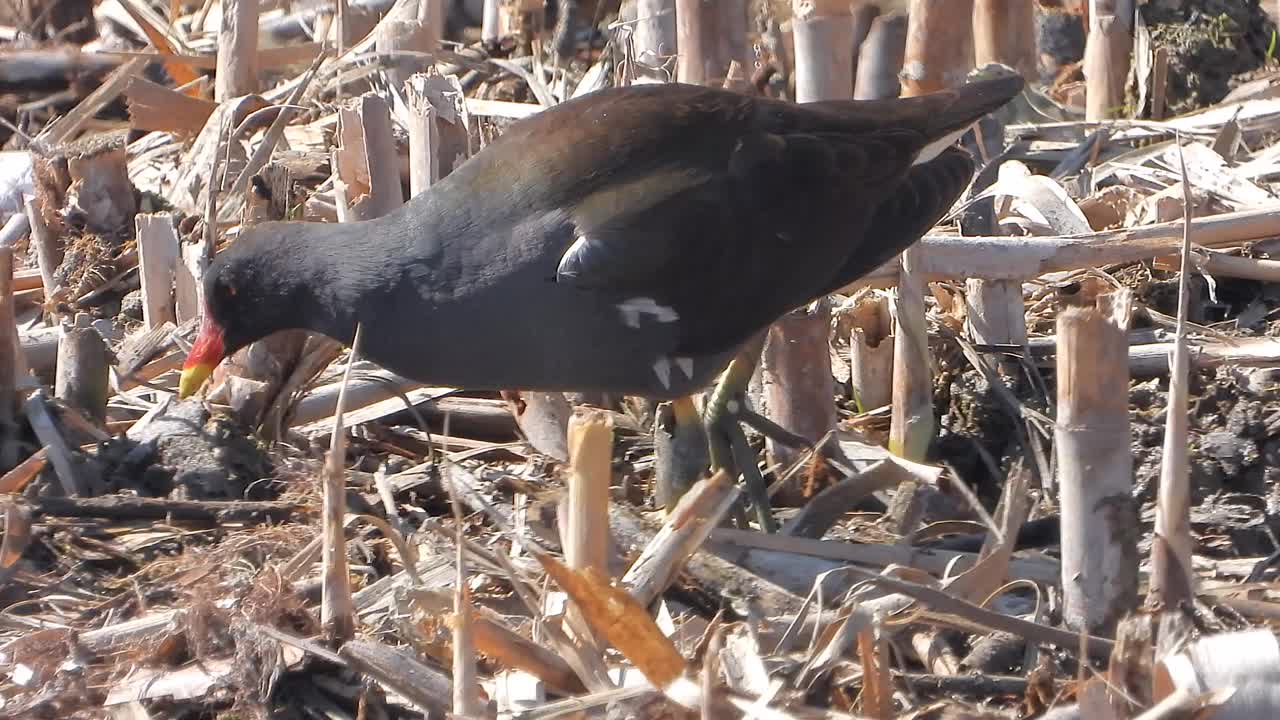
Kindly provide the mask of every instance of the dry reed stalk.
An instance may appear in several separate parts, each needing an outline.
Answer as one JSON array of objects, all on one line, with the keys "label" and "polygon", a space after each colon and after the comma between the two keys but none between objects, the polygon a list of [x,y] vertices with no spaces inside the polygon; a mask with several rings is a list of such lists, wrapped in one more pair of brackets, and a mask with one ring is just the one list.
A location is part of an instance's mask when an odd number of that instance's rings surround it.
[{"label": "dry reed stalk", "polygon": [[1087,40],[1083,68],[1086,79],[1086,120],[1099,121],[1113,117],[1124,101],[1125,86],[1129,73],[1133,44],[1134,16],[1135,8],[1133,0],[1090,0]]},{"label": "dry reed stalk", "polygon": [[813,2],[809,0],[793,0],[793,16],[792,21],[795,44],[795,100],[800,103],[851,98],[853,93],[853,54],[855,50],[854,25],[848,2]]},{"label": "dry reed stalk", "polygon": [[83,495],[87,488],[76,470],[70,448],[55,424],[47,404],[47,397],[43,389],[38,389],[29,396],[24,405],[25,414],[40,443],[45,446],[45,451],[65,494],[72,497]]},{"label": "dry reed stalk", "polygon": [[1129,384],[1127,335],[1131,300],[1128,291],[1116,291],[1064,308],[1058,316],[1057,411],[1055,437],[1061,504],[1062,583],[1064,598],[1064,619],[1069,627],[1082,631],[1107,633],[1135,605],[1137,588],[1137,519],[1131,494],[1133,484],[1128,411]]},{"label": "dry reed stalk", "polygon": [[1194,540],[1190,525],[1191,488],[1188,452],[1190,361],[1187,334],[1187,317],[1190,301],[1189,273],[1192,257],[1192,228],[1190,220],[1194,213],[1191,185],[1187,177],[1185,159],[1179,151],[1184,206],[1183,223],[1184,232],[1180,264],[1176,337],[1169,360],[1170,373],[1160,478],[1151,552],[1152,568],[1147,598],[1160,607],[1173,608],[1193,598],[1195,577],[1192,566]]},{"label": "dry reed stalk", "polygon": [[676,0],[635,0],[636,20],[632,30],[631,39],[636,66],[633,82],[668,82],[674,69],[671,60],[677,57],[678,41],[676,15]]},{"label": "dry reed stalk", "polygon": [[661,594],[672,581],[690,556],[700,547],[714,527],[718,525],[738,495],[739,488],[722,469],[715,475],[696,484],[669,513],[667,521],[619,581],[641,605],[647,606]]},{"label": "dry reed stalk", "polygon": [[17,396],[16,383],[21,363],[21,354],[14,312],[13,289],[13,251],[11,246],[0,245],[0,471],[9,472],[18,462],[18,451]]},{"label": "dry reed stalk", "polygon": [[680,51],[677,60],[677,79],[683,83],[706,85],[722,85],[729,76],[729,70],[733,62],[743,63],[747,62],[747,3],[742,0],[676,0],[677,45]]},{"label": "dry reed stalk", "polygon": [[144,324],[149,329],[162,325],[166,322],[177,323],[174,300],[174,285],[180,250],[180,243],[170,213],[138,214],[135,218]]},{"label": "dry reed stalk", "polygon": [[973,0],[912,0],[902,74],[903,96],[909,97],[943,90],[963,83],[973,65]]},{"label": "dry reed stalk", "polygon": [[217,69],[215,79],[215,98],[218,102],[258,92],[258,46],[259,0],[222,0],[221,26],[218,37]]},{"label": "dry reed stalk", "polygon": [[899,74],[903,66],[909,19],[903,12],[877,16],[871,23],[866,37],[859,48],[854,91],[855,99],[878,99],[898,97],[901,91]]},{"label": "dry reed stalk", "polygon": [[55,278],[55,274],[62,260],[63,250],[59,241],[45,222],[40,199],[32,197],[25,201],[26,214],[30,225],[30,242],[34,245],[45,299],[47,307],[58,296],[59,286]]},{"label": "dry reed stalk", "polygon": [[71,407],[77,409],[99,423],[105,422],[107,401],[110,393],[110,363],[107,345],[97,329],[91,326],[88,314],[77,314],[73,325],[61,327],[55,382],[55,396]]},{"label": "dry reed stalk", "polygon": [[339,644],[352,639],[355,633],[355,608],[352,598],[345,543],[344,522],[346,507],[344,462],[346,446],[346,437],[342,422],[346,392],[352,369],[358,357],[362,327],[357,325],[337,402],[329,451],[322,473],[323,497],[322,538],[322,626],[328,639]]},{"label": "dry reed stalk", "polygon": [[[997,237],[976,237],[952,235],[927,235],[912,247],[913,256],[928,280],[977,278],[992,279],[1026,279],[1049,273],[1138,261],[1177,253],[1181,244],[1182,222],[1178,221],[1070,236]],[[1274,205],[1259,209],[1233,212],[1191,220],[1199,246],[1209,248],[1227,247],[1280,235],[1280,213]],[[901,270],[900,260],[894,259],[838,292],[848,294],[864,287],[891,287]]]},{"label": "dry reed stalk", "polygon": [[608,525],[609,490],[612,473],[611,469],[613,437],[612,418],[608,413],[583,406],[575,411],[568,424],[569,461],[567,526],[564,545],[566,564],[577,571],[592,567],[606,574],[609,542]]},{"label": "dry reed stalk", "polygon": [[975,0],[973,22],[975,67],[983,67],[991,63],[1000,63],[1011,67],[1029,81],[1034,80],[1037,75],[1035,8],[1033,3],[1022,0]]},{"label": "dry reed stalk", "polygon": [[[761,373],[764,402],[769,418],[782,427],[814,445],[836,429],[837,413],[833,399],[830,345],[831,320],[830,303],[826,297],[808,306],[786,314],[771,326],[761,359]],[[807,451],[770,440],[766,443],[772,463],[789,466]],[[803,505],[803,495],[799,488],[788,488],[784,502]]]}]

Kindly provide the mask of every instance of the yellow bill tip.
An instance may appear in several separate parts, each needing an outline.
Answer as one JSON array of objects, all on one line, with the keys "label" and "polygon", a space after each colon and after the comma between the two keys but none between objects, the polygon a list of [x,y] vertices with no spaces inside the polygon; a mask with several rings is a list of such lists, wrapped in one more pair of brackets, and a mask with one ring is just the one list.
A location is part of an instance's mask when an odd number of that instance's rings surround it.
[{"label": "yellow bill tip", "polygon": [[197,363],[183,368],[180,377],[178,395],[179,400],[185,399],[195,394],[201,388],[212,373],[215,367],[213,364]]}]

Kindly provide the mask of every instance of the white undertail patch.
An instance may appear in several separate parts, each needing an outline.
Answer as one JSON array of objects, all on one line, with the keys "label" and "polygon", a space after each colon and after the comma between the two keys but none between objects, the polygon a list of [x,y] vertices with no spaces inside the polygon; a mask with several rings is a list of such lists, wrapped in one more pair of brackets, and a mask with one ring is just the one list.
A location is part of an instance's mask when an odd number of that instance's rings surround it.
[{"label": "white undertail patch", "polygon": [[693,375],[693,359],[690,357],[674,357],[674,362],[681,370],[685,376],[686,379],[692,379]]},{"label": "white undertail patch", "polygon": [[913,164],[914,165],[919,165],[934,159],[945,150],[955,144],[968,131],[970,126],[967,126],[962,129],[949,134],[925,146],[919,153]]},{"label": "white undertail patch", "polygon": [[661,383],[664,389],[670,390],[670,380],[672,364],[671,359],[666,356],[660,356],[652,365],[653,370]]},{"label": "white undertail patch", "polygon": [[671,307],[660,305],[652,298],[644,297],[638,297],[625,300],[616,306],[622,314],[623,321],[628,327],[639,328],[642,316],[651,316],[659,323],[668,323],[677,321],[680,317]]}]

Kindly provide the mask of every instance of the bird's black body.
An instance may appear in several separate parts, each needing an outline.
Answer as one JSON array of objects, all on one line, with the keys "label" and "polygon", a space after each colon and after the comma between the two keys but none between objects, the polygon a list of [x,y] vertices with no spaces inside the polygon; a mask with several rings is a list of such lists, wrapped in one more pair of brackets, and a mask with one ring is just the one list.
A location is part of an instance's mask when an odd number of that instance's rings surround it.
[{"label": "bird's black body", "polygon": [[391,370],[426,383],[474,388],[604,391],[666,397],[688,394],[706,385],[745,341],[786,312],[855,280],[914,242],[946,212],[968,183],[974,164],[963,150],[923,150],[965,128],[1021,91],[1021,79],[1003,78],[912,100],[794,104],[690,85],[645,85],[603,91],[571,100],[517,123],[482,152],[394,213],[372,221],[346,224],[270,223],[251,228],[216,259],[206,278],[207,309],[224,333],[227,354],[276,330],[304,327],[349,343],[361,323],[363,355]]}]

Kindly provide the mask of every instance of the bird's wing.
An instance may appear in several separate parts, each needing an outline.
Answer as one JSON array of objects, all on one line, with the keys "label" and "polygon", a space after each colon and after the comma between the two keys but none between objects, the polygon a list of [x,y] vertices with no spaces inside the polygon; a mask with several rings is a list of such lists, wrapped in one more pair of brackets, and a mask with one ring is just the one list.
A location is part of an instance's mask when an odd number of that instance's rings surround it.
[{"label": "bird's wing", "polygon": [[555,274],[556,282],[595,292],[600,299],[617,304],[630,323],[642,320],[635,312],[647,313],[656,323],[680,320],[678,350],[689,354],[722,351],[825,288],[858,248],[882,242],[863,233],[882,204],[895,193],[927,138],[912,129],[888,128],[856,133],[744,133],[716,169],[689,167],[650,174],[628,185],[607,186],[581,198],[572,213],[577,235],[560,256]]}]

